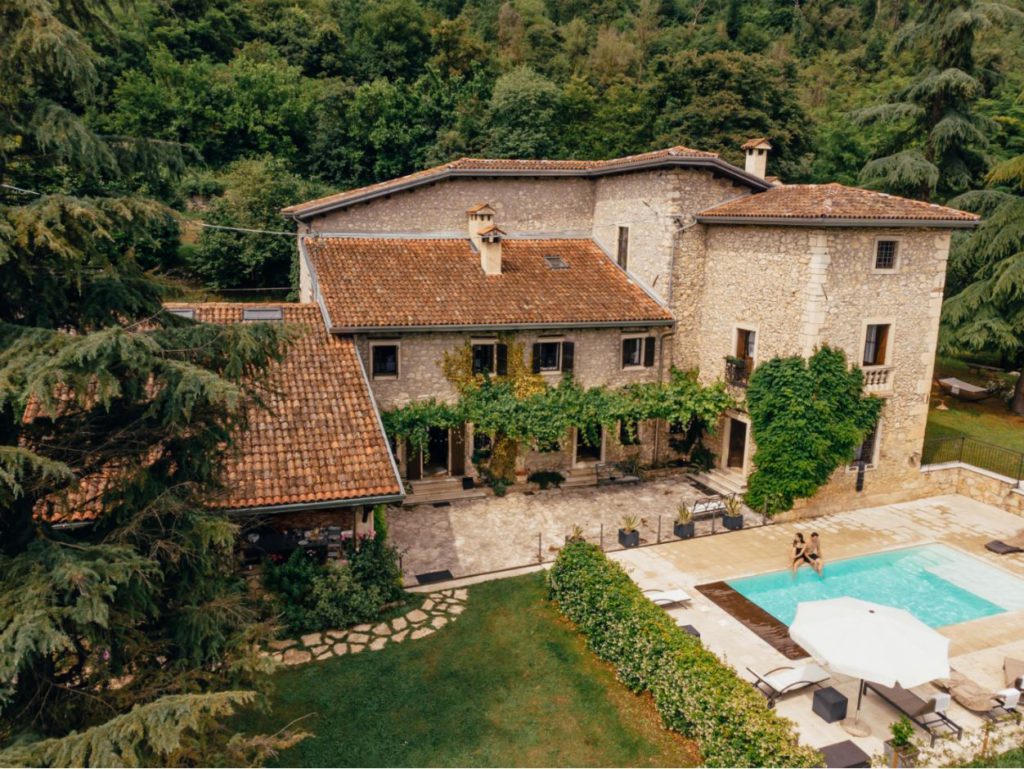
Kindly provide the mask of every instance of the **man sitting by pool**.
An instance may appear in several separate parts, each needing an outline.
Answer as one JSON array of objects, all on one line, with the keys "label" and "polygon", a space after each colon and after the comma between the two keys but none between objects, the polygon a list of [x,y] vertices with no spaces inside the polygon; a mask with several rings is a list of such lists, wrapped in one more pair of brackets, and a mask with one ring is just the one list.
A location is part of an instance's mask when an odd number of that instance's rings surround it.
[{"label": "man sitting by pool", "polygon": [[813,532],[805,551],[805,555],[816,572],[821,576],[823,575],[823,560],[820,539],[817,532]]}]

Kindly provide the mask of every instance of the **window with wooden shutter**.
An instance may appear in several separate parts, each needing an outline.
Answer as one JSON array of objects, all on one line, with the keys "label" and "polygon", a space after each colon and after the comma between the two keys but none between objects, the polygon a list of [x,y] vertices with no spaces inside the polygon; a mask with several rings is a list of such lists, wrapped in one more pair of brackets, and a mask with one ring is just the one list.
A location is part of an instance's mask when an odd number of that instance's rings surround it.
[{"label": "window with wooden shutter", "polygon": [[532,347],[532,352],[531,367],[532,373],[536,374],[540,372],[540,343],[534,343]]},{"label": "window with wooden shutter", "polygon": [[499,376],[507,376],[508,372],[508,348],[506,344],[496,344],[496,374]]},{"label": "window with wooden shutter", "polygon": [[569,372],[574,370],[574,343],[567,341],[562,343],[562,372]]},{"label": "window with wooden shutter", "polygon": [[865,342],[862,365],[867,366],[881,366],[886,365],[888,344],[889,344],[890,324],[873,324],[867,326],[865,338]]},{"label": "window with wooden shutter", "polygon": [[474,374],[492,374],[496,371],[495,360],[495,351],[496,345],[492,342],[472,343],[472,370]]},{"label": "window with wooden shutter", "polygon": [[656,348],[656,338],[652,336],[649,336],[644,339],[644,358],[643,365],[646,367],[654,367]]},{"label": "window with wooden shutter", "polygon": [[627,337],[622,340],[622,367],[625,368],[642,366],[643,361],[643,337]]}]

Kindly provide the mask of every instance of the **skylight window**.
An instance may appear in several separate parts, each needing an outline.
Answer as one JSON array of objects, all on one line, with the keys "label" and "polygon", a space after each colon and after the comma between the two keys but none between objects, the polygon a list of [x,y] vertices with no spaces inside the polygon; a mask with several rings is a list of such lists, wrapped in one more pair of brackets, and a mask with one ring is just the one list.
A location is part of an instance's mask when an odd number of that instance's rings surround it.
[{"label": "skylight window", "polygon": [[168,308],[167,312],[187,319],[194,320],[195,318],[195,308]]},{"label": "skylight window", "polygon": [[561,256],[552,254],[548,254],[543,256],[550,269],[559,270],[568,269],[568,265],[564,259]]},{"label": "skylight window", "polygon": [[264,307],[262,308],[249,308],[243,309],[243,321],[258,322],[279,321],[283,320],[283,310],[279,307]]}]

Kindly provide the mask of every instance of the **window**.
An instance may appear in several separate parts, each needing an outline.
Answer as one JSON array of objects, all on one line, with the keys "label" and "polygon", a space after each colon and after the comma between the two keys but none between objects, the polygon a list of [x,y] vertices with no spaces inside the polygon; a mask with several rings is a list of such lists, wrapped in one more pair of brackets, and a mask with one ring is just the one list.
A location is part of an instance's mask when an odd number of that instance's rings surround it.
[{"label": "window", "polygon": [[898,241],[892,240],[878,240],[876,243],[875,266],[875,270],[884,271],[893,271],[897,268]]},{"label": "window", "polygon": [[187,319],[194,320],[195,318],[195,309],[191,308],[169,308],[167,311],[171,314]]},{"label": "window", "polygon": [[399,345],[391,343],[386,344],[371,344],[372,370],[372,378],[397,378],[399,371]]},{"label": "window", "polygon": [[568,265],[564,258],[558,255],[550,254],[546,254],[544,258],[549,268],[555,270],[563,270],[568,269]]},{"label": "window", "polygon": [[860,446],[856,449],[853,462],[851,466],[855,467],[858,463],[863,462],[867,465],[874,466],[876,463],[876,459],[879,429],[879,425],[877,423],[868,434]]},{"label": "window", "polygon": [[737,328],[736,345],[735,357],[749,361],[754,360],[756,345],[756,331],[748,329]]},{"label": "window", "polygon": [[618,231],[617,264],[625,271],[628,267],[629,227],[619,226]]},{"label": "window", "polygon": [[687,433],[689,425],[681,421],[672,421],[669,425],[669,435],[679,435]]},{"label": "window", "polygon": [[641,367],[653,367],[655,357],[655,337],[630,336],[622,339],[622,368]]},{"label": "window", "polygon": [[872,324],[867,326],[862,366],[881,366],[886,365],[890,328],[890,324]]},{"label": "window", "polygon": [[574,343],[566,341],[542,340],[533,345],[532,367],[533,373],[548,373],[572,371],[574,366]]},{"label": "window", "polygon": [[493,341],[473,341],[472,346],[472,369],[474,374],[493,374],[499,376],[507,376],[507,345]]},{"label": "window", "polygon": [[283,310],[279,307],[260,307],[258,308],[249,308],[243,309],[243,321],[252,322],[279,321],[283,320]]},{"label": "window", "polygon": [[619,425],[619,443],[623,446],[632,446],[641,444],[639,429],[639,423],[622,421]]}]

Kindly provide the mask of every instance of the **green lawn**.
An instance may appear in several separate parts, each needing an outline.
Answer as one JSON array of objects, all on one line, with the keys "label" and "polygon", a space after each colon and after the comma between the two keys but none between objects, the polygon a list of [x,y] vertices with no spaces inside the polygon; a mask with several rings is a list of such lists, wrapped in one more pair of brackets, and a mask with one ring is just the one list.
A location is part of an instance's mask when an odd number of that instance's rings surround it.
[{"label": "green lawn", "polygon": [[692,744],[663,729],[650,698],[631,695],[586,648],[582,640],[546,600],[542,574],[485,582],[470,588],[468,608],[458,621],[429,637],[376,652],[329,660],[278,672],[269,715],[254,712],[241,715],[237,726],[243,731],[272,731],[297,718],[311,713],[300,725],[316,734],[276,759],[281,766],[694,766],[698,760]]},{"label": "green lawn", "polygon": [[[1014,415],[1000,398],[991,398],[978,403],[963,402],[936,389],[933,394],[925,440],[965,436],[1019,452],[1024,452],[1024,418]],[[952,376],[981,385],[986,384],[985,377],[969,372],[965,363],[940,357],[936,365],[936,376]],[[949,410],[939,410],[935,407],[942,402]]]}]

